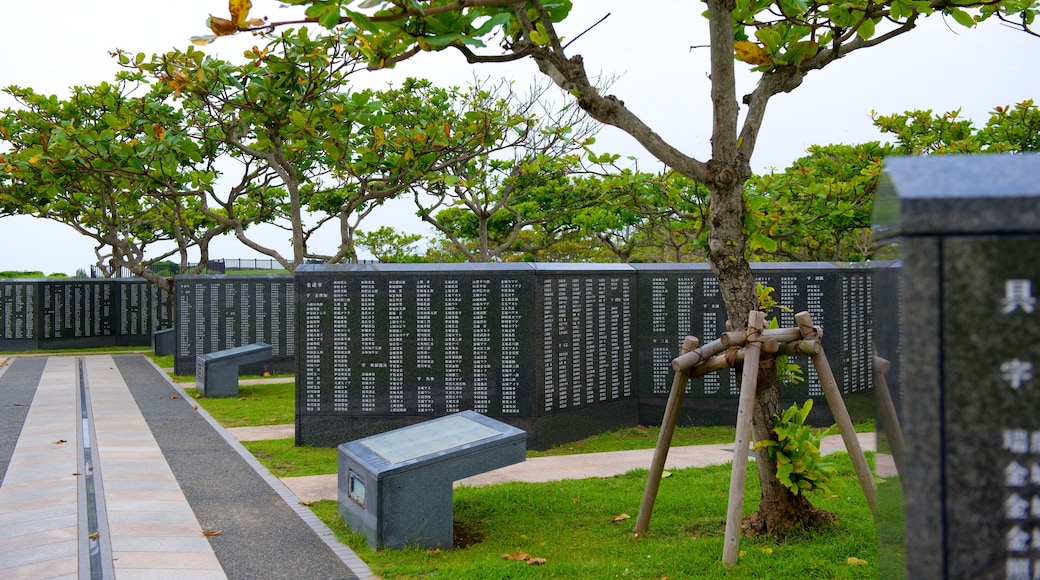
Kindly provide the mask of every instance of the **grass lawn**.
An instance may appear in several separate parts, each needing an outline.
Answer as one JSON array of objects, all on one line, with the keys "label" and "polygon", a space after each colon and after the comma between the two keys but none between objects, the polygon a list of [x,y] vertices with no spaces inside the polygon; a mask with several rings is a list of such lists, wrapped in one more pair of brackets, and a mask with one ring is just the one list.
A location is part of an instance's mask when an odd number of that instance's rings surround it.
[{"label": "grass lawn", "polygon": [[42,355],[71,356],[95,354],[109,354],[146,353],[149,351],[149,347],[137,346],[107,346],[105,347],[79,348],[77,349],[52,349],[17,351],[0,351],[0,355]]},{"label": "grass lawn", "polygon": [[[814,505],[836,513],[840,521],[827,529],[797,534],[780,542],[772,538],[741,538],[742,557],[733,569],[721,564],[730,465],[678,470],[663,480],[648,534],[638,539],[631,534],[646,479],[647,469],[638,469],[620,476],[535,484],[513,483],[478,488],[464,487],[455,490],[456,549],[447,551],[411,549],[372,551],[361,535],[349,531],[336,512],[336,501],[321,501],[309,507],[382,578],[646,578],[877,578],[877,530],[846,453],[831,456],[843,483],[842,492],[834,496],[811,495]],[[196,399],[221,424],[229,427],[293,422],[295,386],[286,383],[271,385],[242,385],[239,398]],[[296,447],[292,439],[246,442],[242,444],[278,477],[336,473],[336,449]],[[657,427],[638,427],[609,432],[542,452],[528,452],[530,457],[654,447],[659,431]],[[676,429],[673,446],[732,442],[733,427],[685,427]],[[758,494],[757,477],[750,476],[746,489],[745,512],[755,511]],[[500,556],[520,552],[546,560],[544,565],[530,565]],[[858,431],[874,428],[869,421],[857,425]],[[624,514],[632,517],[612,522]]]},{"label": "grass lawn", "polygon": [[335,474],[337,470],[337,448],[301,447],[296,447],[292,438],[251,441],[242,441],[242,445],[278,478],[316,475]]},{"label": "grass lawn", "polygon": [[196,399],[201,406],[223,426],[228,428],[235,427],[288,424],[295,422],[295,385],[291,383],[282,383],[239,386],[239,397],[200,398],[196,388],[185,388],[185,392]]},{"label": "grass lawn", "polygon": [[[644,468],[610,478],[560,481],[540,484],[512,483],[479,488],[461,487],[454,494],[456,550],[444,551],[417,548],[371,551],[361,535],[349,531],[339,518],[334,501],[321,501],[310,508],[382,578],[632,578],[636,579],[687,578],[829,578],[844,579],[877,578],[876,528],[846,453],[832,456],[844,485],[840,495],[810,497],[815,505],[838,514],[838,523],[820,531],[797,533],[781,542],[771,538],[742,538],[739,563],[731,569],[721,562],[730,465],[677,470],[662,483],[648,534],[636,539],[631,533],[647,474]],[[757,478],[749,476],[744,513],[754,511],[758,495]],[[545,560],[544,565],[532,565],[501,557],[519,552]],[[624,513],[632,517],[616,522]]]}]

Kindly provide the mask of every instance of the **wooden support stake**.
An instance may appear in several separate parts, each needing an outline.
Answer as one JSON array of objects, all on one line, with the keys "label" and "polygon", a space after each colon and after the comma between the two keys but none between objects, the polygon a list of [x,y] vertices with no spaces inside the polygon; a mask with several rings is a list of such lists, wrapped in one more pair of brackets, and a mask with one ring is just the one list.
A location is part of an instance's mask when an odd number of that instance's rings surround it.
[{"label": "wooden support stake", "polygon": [[[677,423],[689,376],[685,371],[677,371],[674,375],[672,385],[650,469],[647,482],[642,499],[634,530],[634,534],[638,537],[646,532],[656,499],[675,427]],[[679,355],[681,356],[697,348],[698,341],[695,337],[686,336]]]},{"label": "wooden support stake", "polygon": [[[741,348],[734,351],[714,356],[707,360],[693,367],[690,372],[690,377],[695,378],[703,376],[715,371],[731,367],[743,362],[746,355],[746,348]],[[793,343],[778,343],[772,339],[763,339],[760,343],[761,352],[771,354],[810,354],[819,347],[817,341],[797,341]]]},{"label": "wooden support stake", "polygon": [[760,350],[759,337],[765,325],[765,315],[759,311],[751,311],[749,315],[748,330],[743,370],[741,378],[738,411],[736,421],[736,437],[729,492],[723,555],[724,563],[731,566],[736,564],[739,552],[740,532],[742,520],[744,491],[746,479],[752,417],[757,388],[757,375],[759,370]]},{"label": "wooden support stake", "polygon": [[687,353],[684,353],[672,361],[672,368],[676,371],[685,371],[711,358],[727,348],[723,345],[721,339],[716,339],[706,344]]},{"label": "wooden support stake", "polygon": [[[827,360],[825,352],[821,349],[819,353],[810,357],[815,368],[832,414],[838,424],[842,437],[875,520],[877,520],[877,495],[875,483],[861,447],[831,368]],[[818,336],[810,314],[803,311],[794,316],[804,339],[813,339]]]},{"label": "wooden support stake", "polygon": [[873,359],[874,383],[879,415],[898,473],[903,474],[903,436],[885,376],[891,365],[889,361],[878,356],[875,351]]},{"label": "wooden support stake", "polygon": [[[760,333],[761,337],[774,339],[780,342],[785,342],[797,340],[802,338],[800,329],[794,327],[790,328],[766,329]],[[726,331],[719,339],[724,347],[743,346],[747,337],[747,331],[739,330],[737,331]]]},{"label": "wooden support stake", "polygon": [[[694,378],[703,376],[715,371],[731,367],[732,365],[725,354],[721,354],[712,357],[706,361],[697,365],[690,370],[690,376]],[[738,355],[742,361],[742,356]]]}]

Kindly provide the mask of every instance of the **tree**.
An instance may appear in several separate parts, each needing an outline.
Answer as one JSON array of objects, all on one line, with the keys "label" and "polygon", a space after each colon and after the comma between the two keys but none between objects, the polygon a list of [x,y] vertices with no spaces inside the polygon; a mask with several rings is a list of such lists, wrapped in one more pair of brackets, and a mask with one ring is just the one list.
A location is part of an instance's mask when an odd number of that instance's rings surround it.
[{"label": "tree", "polygon": [[[617,127],[633,136],[644,148],[672,170],[708,188],[711,208],[707,258],[718,280],[732,326],[743,329],[751,311],[758,307],[754,279],[749,265],[745,218],[745,183],[752,175],[750,163],[770,99],[776,95],[796,90],[810,72],[824,68],[855,51],[867,49],[912,31],[919,19],[938,12],[967,27],[992,17],[1030,32],[1038,9],[1037,4],[1015,0],[855,0],[839,3],[811,3],[798,1],[706,0],[709,29],[712,128],[709,160],[697,159],[669,143],[626,106],[621,98],[597,91],[580,55],[570,55],[555,26],[570,12],[570,0],[434,0],[422,1],[282,0],[286,4],[307,5],[306,17],[340,33],[365,38],[363,53],[372,67],[390,66],[422,51],[457,49],[469,62],[498,62],[529,58],[597,121]],[[762,493],[758,512],[745,521],[746,530],[781,533],[799,522],[810,526],[829,517],[800,496],[793,495],[776,480],[776,465],[761,451],[756,456]],[[752,430],[757,440],[773,439],[772,417],[780,413],[775,369],[760,370]],[[738,99],[734,57],[750,65],[760,76],[752,92]],[[495,50],[483,50],[492,39],[497,40]],[[249,26],[241,22],[222,33]]]},{"label": "tree", "polygon": [[373,232],[357,232],[357,245],[367,250],[379,261],[383,263],[408,263],[423,262],[422,256],[417,252],[416,246],[422,239],[422,235],[402,233],[389,226],[382,226]]},{"label": "tree", "polygon": [[584,154],[598,128],[577,107],[567,106],[556,109],[546,94],[549,84],[536,84],[526,96],[515,93],[510,82],[491,87],[476,83],[470,93],[471,108],[499,112],[520,120],[496,141],[488,141],[469,161],[450,166],[446,175],[435,176],[435,183],[413,186],[414,198],[421,218],[435,228],[469,262],[485,262],[505,257],[512,252],[524,231],[556,220],[582,207],[597,203],[600,198],[571,178],[593,171]]},{"label": "tree", "polygon": [[897,140],[896,153],[904,155],[917,155],[951,153],[1014,152],[1040,151],[1040,110],[1031,99],[1012,106],[996,106],[982,129],[976,129],[971,121],[960,117],[960,110],[938,114],[921,110],[907,111],[901,114],[874,115],[874,123],[876,127],[895,136]]},{"label": "tree", "polygon": [[[333,36],[314,38],[303,28],[283,32],[262,49],[253,48],[248,62],[236,64],[206,56],[199,50],[174,51],[130,64],[156,77],[167,89],[166,97],[184,109],[192,135],[199,141],[219,149],[240,166],[241,179],[221,196],[212,191],[203,213],[230,229],[247,246],[271,257],[290,271],[310,258],[328,262],[357,261],[353,239],[361,221],[386,200],[407,192],[416,181],[437,181],[451,167],[493,150],[512,125],[523,122],[518,116],[484,108],[485,103],[468,101],[458,89],[441,89],[424,80],[408,79],[401,86],[381,91],[349,91],[349,77],[359,70],[360,57],[352,39]],[[260,220],[287,229],[292,241],[292,256],[283,256],[276,248],[263,245],[246,228]],[[315,230],[332,221],[338,222],[341,242],[333,253],[319,253],[307,245]],[[256,211],[242,213],[243,206]]]},{"label": "tree", "polygon": [[873,142],[854,146],[844,145],[810,146],[807,155],[797,160],[783,172],[751,177],[748,183],[746,224],[751,254],[755,260],[825,261],[857,261],[869,258],[872,244],[871,227],[874,195],[876,191],[884,157],[893,153],[893,147]]},{"label": "tree", "polygon": [[[171,51],[145,61],[123,57],[123,63],[152,75],[165,90],[164,100],[177,104],[185,113],[185,127],[199,143],[204,143],[226,156],[225,167],[236,166],[238,179],[224,191],[209,190],[202,208],[203,214],[230,229],[243,244],[270,257],[290,271],[312,256],[306,243],[313,231],[338,214],[338,207],[329,215],[318,215],[316,224],[306,224],[305,209],[312,196],[328,195],[326,190],[343,188],[329,169],[357,146],[357,127],[368,128],[363,118],[374,110],[372,95],[364,92],[358,99],[344,90],[348,77],[358,66],[350,46],[334,38],[311,39],[304,29],[286,31],[262,49],[254,48],[247,63],[237,64],[213,58],[193,48]],[[256,240],[247,229],[256,222],[272,223],[289,231],[293,254],[288,257]],[[327,136],[322,140],[312,138],[318,131]]]},{"label": "tree", "polygon": [[[0,119],[0,143],[7,145],[0,153],[0,206],[5,211],[58,221],[95,240],[99,268],[108,275],[116,275],[124,267],[166,291],[172,292],[171,280],[149,266],[179,252],[183,271],[187,271],[187,248],[197,247],[205,265],[209,242],[227,229],[207,218],[200,212],[200,195],[211,179],[205,168],[214,158],[211,152],[179,130],[183,116],[175,108],[165,105],[140,74],[119,73],[114,82],[74,88],[68,100],[35,93],[32,89],[9,87],[4,90],[18,101],[21,107],[4,110]],[[146,259],[145,253],[171,240],[176,246]]]}]

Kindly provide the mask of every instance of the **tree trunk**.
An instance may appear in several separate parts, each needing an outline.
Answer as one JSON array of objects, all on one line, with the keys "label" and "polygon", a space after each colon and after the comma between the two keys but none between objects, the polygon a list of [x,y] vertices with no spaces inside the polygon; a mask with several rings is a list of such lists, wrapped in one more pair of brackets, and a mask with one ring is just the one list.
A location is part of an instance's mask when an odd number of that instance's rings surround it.
[{"label": "tree trunk", "polygon": [[[746,328],[749,312],[758,309],[755,281],[749,264],[746,259],[743,230],[744,212],[742,193],[746,179],[745,169],[736,164],[733,168],[723,168],[719,170],[720,175],[739,175],[740,177],[727,183],[724,178],[711,185],[712,226],[709,238],[709,261],[718,279],[731,326],[735,329]],[[834,519],[833,514],[817,509],[802,495],[795,495],[780,483],[776,476],[776,464],[764,449],[755,453],[761,491],[759,511],[745,518],[743,525],[743,533],[782,535],[795,526],[811,527]],[[780,386],[772,356],[763,355],[757,379],[757,393],[752,419],[753,440],[777,439],[772,427],[772,417],[781,412],[778,395]],[[741,372],[738,368],[735,379],[740,380]]]},{"label": "tree trunk", "polygon": [[[780,483],[776,476],[776,464],[765,449],[758,449],[756,455],[761,493],[759,511],[744,518],[742,531],[747,534],[767,534],[781,536],[797,526],[809,528],[835,520],[834,514],[816,508],[802,495],[794,495]],[[781,412],[778,396],[780,386],[771,357],[766,366],[759,369],[755,408],[752,417],[752,431],[754,441],[769,439],[775,440],[776,436],[772,429],[772,417]]]}]

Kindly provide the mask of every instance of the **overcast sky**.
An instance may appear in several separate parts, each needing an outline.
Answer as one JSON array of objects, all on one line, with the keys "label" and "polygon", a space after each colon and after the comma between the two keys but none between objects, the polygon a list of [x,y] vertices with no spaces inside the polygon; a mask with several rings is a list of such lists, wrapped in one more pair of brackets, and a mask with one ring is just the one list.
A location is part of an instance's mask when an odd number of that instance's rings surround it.
[{"label": "overcast sky", "polygon": [[[981,126],[993,108],[1040,96],[1040,76],[1035,72],[1040,40],[991,23],[970,31],[934,15],[908,35],[850,56],[808,76],[801,88],[772,99],[753,162],[756,171],[785,167],[813,144],[854,143],[883,139],[871,125],[871,111],[885,114],[920,108],[941,112],[957,109]],[[610,17],[578,40],[569,51],[583,54],[587,69],[620,76],[610,90],[676,147],[703,160],[708,149],[710,130],[707,49],[690,47],[707,44],[702,2],[676,0],[575,0],[575,9],[560,33],[572,38],[610,12]],[[109,81],[118,69],[108,53],[115,49],[151,53],[187,46],[190,36],[208,33],[203,22],[209,13],[227,16],[227,4],[216,0],[40,0],[17,2],[4,1],[0,51],[0,86],[19,85],[64,97],[69,86]],[[96,262],[93,242],[63,225],[24,217],[0,218],[0,270],[38,270],[71,274]],[[459,55],[450,51],[403,62],[396,70],[352,76],[355,85],[378,87],[405,76],[424,76],[442,84],[466,85],[474,75]],[[629,136],[607,127],[597,137],[601,149],[638,157],[640,169],[655,171],[661,168]],[[382,214],[361,226],[369,231],[387,223],[425,233],[409,202],[390,204]],[[483,66],[475,69],[481,77],[508,76],[525,85],[538,73],[531,62]],[[245,35],[221,39],[205,50],[233,59],[262,40]],[[254,0],[251,15],[283,20],[294,15],[271,0]],[[258,257],[232,238],[213,246],[214,257],[233,258]],[[333,254],[337,238],[329,234],[325,247],[314,249]],[[754,77],[746,74],[740,95],[751,90]],[[271,232],[272,243],[283,243],[285,232]],[[0,95],[0,108],[14,105],[6,95]]]}]

